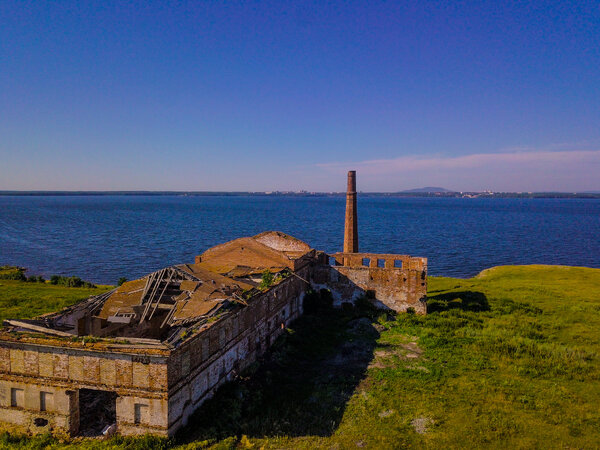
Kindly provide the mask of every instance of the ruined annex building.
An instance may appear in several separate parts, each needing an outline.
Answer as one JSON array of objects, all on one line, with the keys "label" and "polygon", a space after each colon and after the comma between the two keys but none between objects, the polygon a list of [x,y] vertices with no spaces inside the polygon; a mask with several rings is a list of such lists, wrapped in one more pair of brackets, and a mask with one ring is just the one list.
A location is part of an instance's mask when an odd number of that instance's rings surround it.
[{"label": "ruined annex building", "polygon": [[0,334],[0,421],[30,432],[51,432],[90,436],[111,430],[126,435],[149,433],[169,436],[186,424],[190,415],[224,383],[260,357],[291,322],[302,314],[304,296],[310,290],[329,289],[337,306],[364,296],[379,305],[397,311],[411,309],[420,314],[426,313],[426,259],[392,254],[358,253],[358,243],[355,172],[350,172],[348,179],[346,226],[344,252],[328,255],[291,236],[278,232],[268,232],[227,242],[207,250],[191,263],[168,267],[57,312],[29,320],[7,320]]}]

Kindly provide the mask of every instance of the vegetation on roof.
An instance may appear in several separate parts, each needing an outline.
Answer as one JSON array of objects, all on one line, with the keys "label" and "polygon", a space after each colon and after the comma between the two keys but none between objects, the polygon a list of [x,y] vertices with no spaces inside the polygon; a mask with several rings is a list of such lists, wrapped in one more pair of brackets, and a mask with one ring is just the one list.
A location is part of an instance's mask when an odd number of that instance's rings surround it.
[{"label": "vegetation on roof", "polygon": [[267,268],[262,274],[261,281],[258,287],[259,289],[264,290],[265,290],[272,286],[274,282],[275,278],[274,274],[269,270]]}]

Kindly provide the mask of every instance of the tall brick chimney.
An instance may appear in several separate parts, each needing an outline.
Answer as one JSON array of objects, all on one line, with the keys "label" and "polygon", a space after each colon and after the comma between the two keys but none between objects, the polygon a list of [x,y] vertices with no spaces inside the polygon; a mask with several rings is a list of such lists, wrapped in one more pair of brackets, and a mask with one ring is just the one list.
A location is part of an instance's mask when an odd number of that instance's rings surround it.
[{"label": "tall brick chimney", "polygon": [[345,230],[343,251],[346,253],[358,253],[358,239],[357,216],[357,204],[356,181],[356,171],[348,171],[348,179],[346,201]]}]

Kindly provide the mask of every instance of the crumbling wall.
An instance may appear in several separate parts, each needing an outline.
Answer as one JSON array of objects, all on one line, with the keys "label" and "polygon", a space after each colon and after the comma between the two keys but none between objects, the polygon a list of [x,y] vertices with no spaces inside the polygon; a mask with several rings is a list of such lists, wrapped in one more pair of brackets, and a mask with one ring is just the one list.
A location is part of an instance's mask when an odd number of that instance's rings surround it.
[{"label": "crumbling wall", "polygon": [[417,258],[404,255],[361,253],[339,253],[330,256],[327,264],[323,264],[316,268],[312,281],[315,289],[325,288],[331,290],[335,305],[339,306],[344,302],[354,302],[357,298],[364,296],[371,299],[381,307],[386,307],[398,312],[413,308],[417,314],[426,314],[427,272],[427,260],[423,258]]},{"label": "crumbling wall", "polygon": [[168,407],[169,403],[166,396],[157,397],[153,397],[133,395],[119,395],[116,402],[117,422],[117,429],[120,434],[125,435],[138,435],[148,433],[162,435],[168,435]]},{"label": "crumbling wall", "polygon": [[[304,281],[294,275],[290,276],[260,296],[250,300],[248,306],[240,308],[229,316],[212,324],[182,344],[170,357],[168,377],[169,385],[169,435],[186,424],[190,415],[207,399],[211,397],[219,386],[230,380],[255,361],[268,349],[289,323],[299,317],[302,312],[302,300],[308,286]],[[299,270],[299,275],[306,280],[309,276],[309,267]]]},{"label": "crumbling wall", "polygon": [[[60,429],[68,433],[72,427],[78,424],[75,416],[72,423],[71,396],[75,393],[55,386],[49,386],[38,381],[27,383],[17,379],[11,380],[0,380],[0,421],[11,424],[17,428],[36,433],[44,433],[51,430]],[[43,408],[40,407],[40,400],[43,396],[44,402]]]},{"label": "crumbling wall", "polygon": [[79,430],[79,406],[77,392],[82,388],[103,391],[113,391],[118,394],[117,409],[117,425],[121,433],[128,434],[127,427],[137,420],[125,407],[119,407],[119,403],[125,404],[128,398],[149,403],[149,417],[147,424],[141,423],[136,425],[155,427],[157,432],[166,434],[167,426],[166,401],[167,393],[167,357],[117,353],[105,350],[93,350],[15,342],[0,341],[0,421],[11,423],[30,432],[62,431],[71,434],[77,434]]}]

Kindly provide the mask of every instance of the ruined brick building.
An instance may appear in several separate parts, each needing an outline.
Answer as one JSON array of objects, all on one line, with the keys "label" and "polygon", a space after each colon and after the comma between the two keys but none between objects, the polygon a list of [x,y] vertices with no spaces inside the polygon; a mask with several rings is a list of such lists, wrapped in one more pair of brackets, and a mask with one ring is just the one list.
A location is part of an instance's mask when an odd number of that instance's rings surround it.
[{"label": "ruined brick building", "polygon": [[192,263],[168,267],[57,312],[31,320],[7,320],[0,334],[0,421],[31,432],[62,432],[72,435],[96,435],[110,429],[124,435],[147,433],[171,435],[186,423],[190,415],[226,381],[231,379],[265,352],[286,327],[303,312],[303,298],[308,290],[325,288],[331,290],[336,306],[364,295],[380,306],[401,312],[411,308],[423,315],[426,311],[426,259],[392,254],[358,253],[355,172],[350,172],[348,178],[346,225],[344,252],[328,255],[291,236],[278,232],[268,232],[227,242],[207,250]]}]

